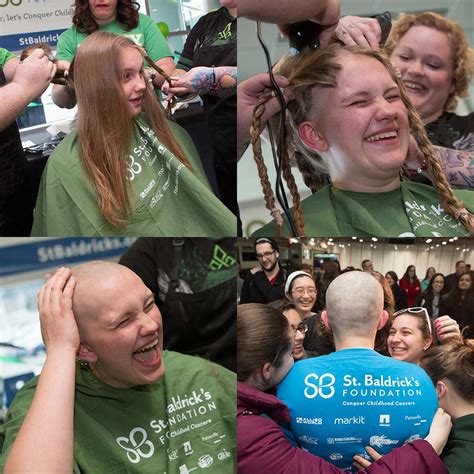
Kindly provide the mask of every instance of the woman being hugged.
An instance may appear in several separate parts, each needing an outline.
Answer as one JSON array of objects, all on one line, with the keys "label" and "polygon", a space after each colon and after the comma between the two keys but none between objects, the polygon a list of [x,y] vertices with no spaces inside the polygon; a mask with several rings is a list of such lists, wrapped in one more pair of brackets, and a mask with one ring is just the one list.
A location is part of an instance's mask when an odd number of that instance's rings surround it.
[{"label": "woman being hugged", "polygon": [[128,38],[104,32],[96,32],[88,37],[81,45],[74,60],[70,76],[76,91],[78,102],[77,132],[70,133],[52,154],[42,177],[35,213],[32,235],[43,236],[68,235],[94,236],[99,235],[186,236],[235,235],[236,220],[212,193],[191,140],[180,127],[166,120],[153,92],[147,85],[143,72],[143,50]]},{"label": "woman being hugged", "polygon": [[[458,191],[454,194],[434,154],[420,118],[409,99],[403,83],[388,60],[378,52],[360,47],[350,47],[333,44],[328,47],[284,58],[276,71],[289,79],[289,88],[295,95],[295,99],[287,104],[286,144],[282,152],[283,173],[293,198],[293,212],[296,234],[318,236],[324,235],[345,236],[434,236],[467,235],[474,230],[473,217],[468,211],[474,209],[474,196],[471,191]],[[415,137],[431,172],[435,189],[418,183],[401,182],[399,174],[407,157],[411,133]],[[264,191],[267,208],[274,211],[275,200],[267,175],[260,147],[260,118],[271,95],[264,95],[255,110],[251,131],[254,153]],[[307,186],[314,192],[319,188],[318,178],[321,171],[329,171],[332,184],[321,189],[302,203],[291,170],[288,150],[292,151]],[[289,235],[289,228],[278,221],[259,230],[257,234],[268,235],[274,231]]]}]

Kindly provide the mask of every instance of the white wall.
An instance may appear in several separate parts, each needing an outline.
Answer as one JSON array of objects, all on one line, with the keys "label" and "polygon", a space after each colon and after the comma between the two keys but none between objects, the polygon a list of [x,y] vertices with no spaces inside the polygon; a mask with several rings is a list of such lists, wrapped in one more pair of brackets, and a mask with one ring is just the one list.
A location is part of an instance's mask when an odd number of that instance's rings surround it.
[{"label": "white wall", "polygon": [[383,274],[390,270],[394,270],[401,279],[408,265],[415,265],[417,270],[417,277],[424,278],[427,267],[433,266],[439,272],[446,274],[454,272],[455,262],[459,260],[465,260],[468,264],[472,259],[472,253],[473,241],[467,244],[463,243],[448,243],[442,246],[443,238],[429,244],[399,245],[374,243],[375,247],[370,247],[370,244],[361,244],[356,241],[341,247],[337,244],[328,247],[327,252],[340,253],[340,263],[342,269],[349,265],[361,269],[361,262],[365,259],[372,259],[375,269]]}]

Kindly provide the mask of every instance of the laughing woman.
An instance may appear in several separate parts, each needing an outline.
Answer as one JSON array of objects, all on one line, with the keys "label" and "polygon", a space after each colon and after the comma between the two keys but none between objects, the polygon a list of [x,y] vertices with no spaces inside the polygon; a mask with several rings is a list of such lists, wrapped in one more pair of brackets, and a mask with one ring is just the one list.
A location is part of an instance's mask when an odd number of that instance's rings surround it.
[{"label": "laughing woman", "polygon": [[236,219],[213,194],[202,169],[197,153],[189,137],[179,126],[166,120],[152,91],[147,85],[143,72],[143,51],[128,38],[104,32],[95,32],[81,44],[73,63],[71,76],[78,100],[77,130],[66,137],[50,157],[42,178],[35,213],[32,235],[41,236],[112,236],[116,235],[167,236],[223,236],[236,235]]},{"label": "laughing woman", "polygon": [[[283,175],[292,194],[295,226],[297,235],[370,236],[465,236],[474,231],[473,217],[468,211],[474,210],[474,193],[470,191],[458,191],[454,194],[434,154],[420,118],[410,102],[403,83],[388,60],[377,52],[359,47],[344,47],[334,43],[326,48],[284,58],[277,72],[289,79],[289,90],[295,94],[295,99],[287,104],[287,145],[282,152]],[[435,189],[420,183],[400,182],[400,171],[406,161],[411,133],[415,137],[428,165]],[[259,135],[261,130],[259,118],[271,96],[265,95],[256,107],[251,131],[254,154],[264,191],[267,209],[275,209],[275,200],[267,175],[261,152]],[[306,185],[315,193],[320,172],[329,172],[332,184],[321,189],[302,203],[291,171],[288,149],[293,153]],[[267,235],[278,232],[289,236],[290,229],[278,222],[277,226],[272,223],[259,230],[258,234]]]}]

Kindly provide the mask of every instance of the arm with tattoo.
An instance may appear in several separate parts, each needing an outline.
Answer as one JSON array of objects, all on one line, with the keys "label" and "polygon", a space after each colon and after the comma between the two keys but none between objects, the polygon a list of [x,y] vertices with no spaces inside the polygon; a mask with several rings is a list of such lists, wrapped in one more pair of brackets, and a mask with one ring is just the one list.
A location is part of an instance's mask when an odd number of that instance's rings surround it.
[{"label": "arm with tattoo", "polygon": [[[457,187],[470,188],[474,188],[474,151],[462,150],[433,146],[434,150],[439,162],[451,184]],[[426,163],[423,155],[420,151],[413,137],[411,137],[410,145],[405,165],[407,171],[407,175],[411,176],[417,173],[422,173],[430,179],[431,179],[430,173],[426,169]]]},{"label": "arm with tattoo", "polygon": [[237,74],[237,67],[224,66],[218,67],[197,67],[193,68],[183,75],[171,78],[171,88],[167,82],[162,86],[162,91],[167,94],[172,94],[178,96],[189,93],[193,93],[201,95],[210,94],[217,94],[223,92],[230,94],[234,94],[236,90]]},{"label": "arm with tattoo", "polygon": [[456,186],[474,188],[474,151],[460,150],[438,147],[434,147],[439,161],[450,183]]}]

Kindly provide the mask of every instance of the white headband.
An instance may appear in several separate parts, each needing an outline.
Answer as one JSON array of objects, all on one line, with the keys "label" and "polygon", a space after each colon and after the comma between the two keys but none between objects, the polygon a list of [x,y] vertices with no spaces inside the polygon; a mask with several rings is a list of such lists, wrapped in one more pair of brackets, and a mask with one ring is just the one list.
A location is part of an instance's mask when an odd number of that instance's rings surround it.
[{"label": "white headband", "polygon": [[310,278],[313,278],[308,273],[301,270],[297,270],[299,271],[292,272],[288,277],[285,284],[285,294],[289,292],[289,289],[293,280],[298,277],[301,276],[306,276]]}]

